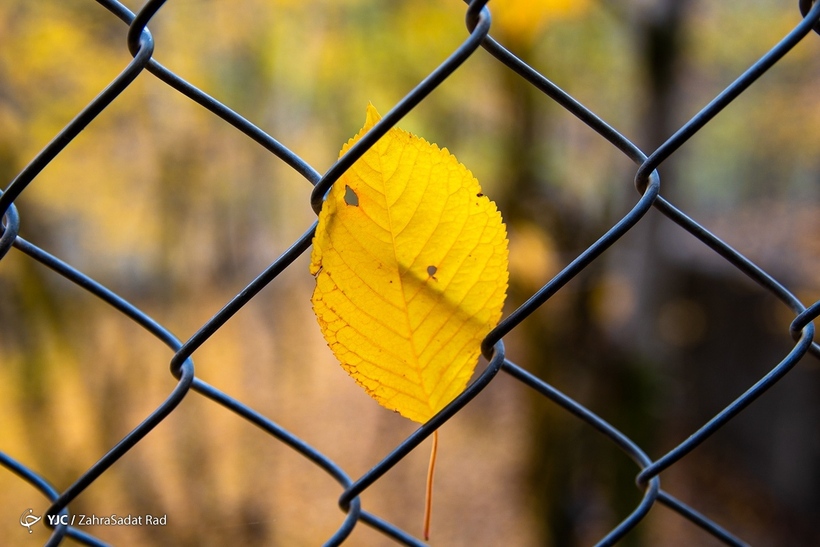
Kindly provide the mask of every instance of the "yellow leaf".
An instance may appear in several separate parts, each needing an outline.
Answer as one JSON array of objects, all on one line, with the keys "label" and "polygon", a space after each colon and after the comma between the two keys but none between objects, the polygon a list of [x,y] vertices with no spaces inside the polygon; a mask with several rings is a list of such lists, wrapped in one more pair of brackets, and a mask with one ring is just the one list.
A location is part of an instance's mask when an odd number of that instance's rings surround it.
[{"label": "yellow leaf", "polygon": [[[371,148],[334,184],[322,208],[314,240],[310,270],[317,280],[312,302],[323,335],[344,368],[380,404],[422,424],[462,392],[474,370],[480,351],[480,342],[499,321],[508,283],[508,254],[506,230],[495,204],[482,194],[477,179],[446,150],[394,127]],[[372,105],[368,106],[365,127],[341,149],[342,155],[381,118]]]}]

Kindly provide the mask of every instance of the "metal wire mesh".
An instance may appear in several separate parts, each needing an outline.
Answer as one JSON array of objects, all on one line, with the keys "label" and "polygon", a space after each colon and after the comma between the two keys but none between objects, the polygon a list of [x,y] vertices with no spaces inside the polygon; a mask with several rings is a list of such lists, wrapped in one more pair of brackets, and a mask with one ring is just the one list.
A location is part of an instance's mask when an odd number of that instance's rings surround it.
[{"label": "metal wire mesh", "polygon": [[[176,409],[192,390],[260,428],[278,442],[285,444],[328,473],[343,487],[338,503],[347,516],[326,545],[341,545],[360,521],[401,545],[424,545],[419,539],[363,508],[359,497],[433,432],[460,411],[501,373],[515,379],[600,433],[631,458],[637,467],[636,481],[644,496],[628,517],[601,538],[597,545],[613,545],[628,534],[660,502],[727,545],[746,545],[745,541],[661,488],[660,474],[718,431],[788,373],[808,352],[820,358],[820,347],[814,341],[813,319],[820,315],[820,301],[807,307],[777,280],[682,212],[661,195],[662,182],[657,170],[691,138],[813,30],[820,33],[820,3],[801,0],[799,6],[804,18],[776,45],[653,152],[646,154],[611,126],[490,37],[491,20],[486,0],[473,0],[465,12],[469,35],[455,51],[385,115],[382,120],[323,175],[257,126],[159,64],[153,57],[154,41],[146,26],[165,1],[150,0],[136,15],[115,0],[98,0],[99,4],[128,25],[127,42],[133,61],[12,180],[0,198],[3,223],[0,259],[13,248],[39,262],[116,309],[174,351],[169,368],[178,382],[165,401],[67,488],[58,490],[29,466],[0,452],[0,464],[39,490],[51,503],[46,516],[60,516],[47,545],[58,545],[67,537],[89,546],[105,544],[71,524],[69,505]],[[485,339],[481,349],[489,364],[471,385],[445,409],[394,448],[391,453],[361,477],[351,477],[337,463],[267,417],[197,378],[191,355],[214,335],[224,324],[309,248],[316,223],[187,340],[181,341],[149,315],[67,263],[18,236],[21,221],[14,203],[41,171],[144,71],[233,126],[278,158],[313,185],[310,202],[317,214],[328,189],[364,152],[453,73],[480,48],[579,119],[634,162],[638,197],[633,209],[506,318]],[[794,314],[791,331],[795,347],[740,396],[667,453],[652,458],[639,445],[595,413],[505,357],[503,338],[641,221],[652,207],[784,303]]]}]

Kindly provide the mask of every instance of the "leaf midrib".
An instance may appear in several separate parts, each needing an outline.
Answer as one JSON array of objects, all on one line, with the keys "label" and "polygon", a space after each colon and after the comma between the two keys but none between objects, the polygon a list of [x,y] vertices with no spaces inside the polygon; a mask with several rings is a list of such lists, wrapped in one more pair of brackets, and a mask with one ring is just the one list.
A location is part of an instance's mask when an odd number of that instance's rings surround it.
[{"label": "leaf midrib", "polygon": [[[385,169],[382,161],[383,152],[374,146],[379,162],[379,171],[382,184],[381,190],[384,200],[396,268],[402,299],[404,303],[403,310],[413,361],[413,367],[417,375],[418,383],[426,399],[420,401],[433,411],[431,395],[427,390],[423,378],[423,371],[415,343],[415,339],[411,323],[409,311],[409,303],[406,296],[404,279],[401,271],[396,242],[397,235],[394,231],[393,219],[387,193],[387,186],[388,180],[385,176]],[[393,203],[399,202],[412,181],[412,175],[401,194]],[[406,224],[405,228],[411,223],[418,210],[418,206],[411,215]],[[418,154],[410,167],[411,172],[418,159]],[[404,152],[404,148],[399,159],[399,164]],[[388,147],[393,145],[392,141],[388,143]],[[425,184],[430,184],[428,179]],[[419,207],[422,201],[419,200]]]}]

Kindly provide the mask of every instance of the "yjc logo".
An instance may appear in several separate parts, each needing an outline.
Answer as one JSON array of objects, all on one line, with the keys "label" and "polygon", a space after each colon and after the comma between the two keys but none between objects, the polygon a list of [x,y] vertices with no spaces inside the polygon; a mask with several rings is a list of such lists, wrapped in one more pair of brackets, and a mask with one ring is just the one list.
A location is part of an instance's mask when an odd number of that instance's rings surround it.
[{"label": "yjc logo", "polygon": [[33,514],[33,509],[30,508],[23,512],[20,518],[20,522],[21,526],[28,528],[29,535],[33,532],[31,529],[32,526],[41,520],[42,516],[37,516]]}]

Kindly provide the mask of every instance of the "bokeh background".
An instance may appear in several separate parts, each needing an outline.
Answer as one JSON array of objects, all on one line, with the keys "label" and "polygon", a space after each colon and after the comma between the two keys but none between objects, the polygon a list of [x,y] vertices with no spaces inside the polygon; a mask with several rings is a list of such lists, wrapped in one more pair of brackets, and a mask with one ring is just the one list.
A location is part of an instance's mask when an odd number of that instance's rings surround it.
[{"label": "bokeh background", "polygon": [[[133,302],[185,340],[296,239],[315,218],[309,206],[310,185],[261,147],[145,72],[40,174],[18,200],[23,235]],[[506,338],[510,358],[604,416],[656,457],[675,446],[775,365],[791,349],[789,310],[653,210],[639,225]],[[247,117],[323,173],[363,122],[368,100],[385,113],[464,40],[464,4],[456,0],[242,0],[170,0],[150,24],[159,62]],[[801,18],[796,1],[620,0],[491,0],[494,36],[649,153],[786,34]],[[508,222],[511,256],[510,312],[602,234],[636,202],[633,164],[606,142],[481,50],[400,123],[402,127],[448,148],[473,171]],[[0,264],[0,448],[64,489],[157,406],[176,384],[168,371],[170,351],[117,312],[14,250]],[[442,429],[431,545],[575,546],[592,544],[632,510],[639,499],[634,464],[594,431],[503,374]],[[117,545],[318,545],[340,525],[339,485],[312,464],[229,412],[192,392],[174,413],[71,504],[74,513],[168,514],[168,526],[86,530]],[[662,194],[811,303],[820,296],[820,37],[812,34],[661,167]],[[379,407],[341,370],[323,341],[309,305],[313,284],[304,255],[194,354],[197,375],[281,424],[335,460],[353,477],[360,476],[414,430],[413,424]],[[810,356],[753,406],[662,476],[665,489],[755,545],[820,545],[820,367]],[[124,24],[91,0],[4,0],[0,5],[0,178],[4,187],[44,145],[128,63]],[[420,535],[429,443],[425,443],[361,496],[365,509]],[[0,471],[0,536],[7,545],[34,545],[48,537],[42,526],[29,537],[17,522],[26,507],[42,513],[49,505],[34,489],[7,471]],[[626,545],[715,545],[717,541],[659,505],[621,544]],[[360,524],[349,540],[350,545],[390,545],[389,540]]]}]

